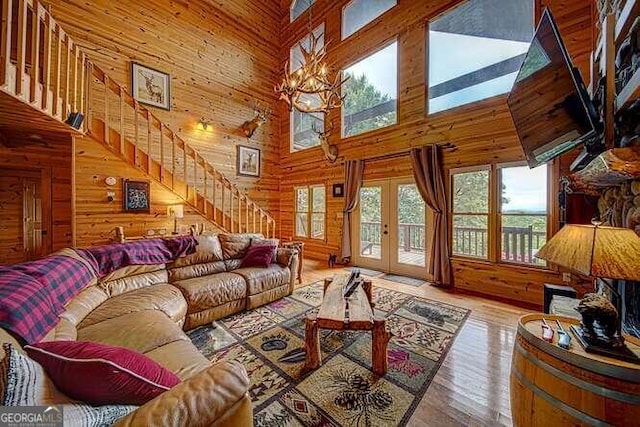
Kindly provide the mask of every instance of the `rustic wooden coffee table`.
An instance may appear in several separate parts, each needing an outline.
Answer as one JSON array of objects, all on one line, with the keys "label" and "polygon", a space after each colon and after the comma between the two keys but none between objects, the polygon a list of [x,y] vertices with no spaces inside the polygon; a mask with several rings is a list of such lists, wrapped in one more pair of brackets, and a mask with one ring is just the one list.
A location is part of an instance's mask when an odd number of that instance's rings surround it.
[{"label": "rustic wooden coffee table", "polygon": [[324,286],[324,296],[322,304],[317,315],[308,315],[305,324],[305,336],[306,370],[318,369],[321,363],[321,354],[319,336],[319,328],[337,330],[372,330],[372,360],[373,370],[376,375],[383,376],[387,370],[387,346],[392,334],[386,331],[385,318],[375,318],[373,311],[372,292],[372,284],[370,280],[365,279],[363,285],[358,287],[349,298],[343,298],[343,286],[348,280],[349,274],[341,274],[334,277],[325,279]]}]

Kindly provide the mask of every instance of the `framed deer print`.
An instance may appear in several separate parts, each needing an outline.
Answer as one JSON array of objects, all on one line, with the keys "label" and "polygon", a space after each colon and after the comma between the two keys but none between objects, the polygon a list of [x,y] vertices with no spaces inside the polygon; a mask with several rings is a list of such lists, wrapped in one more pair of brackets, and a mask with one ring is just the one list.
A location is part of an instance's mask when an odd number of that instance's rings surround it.
[{"label": "framed deer print", "polygon": [[169,111],[171,106],[170,85],[171,79],[169,74],[132,62],[132,92],[135,99],[140,102],[147,105],[164,109]]},{"label": "framed deer print", "polygon": [[237,174],[243,176],[260,177],[260,150],[256,148],[239,145],[237,147]]}]

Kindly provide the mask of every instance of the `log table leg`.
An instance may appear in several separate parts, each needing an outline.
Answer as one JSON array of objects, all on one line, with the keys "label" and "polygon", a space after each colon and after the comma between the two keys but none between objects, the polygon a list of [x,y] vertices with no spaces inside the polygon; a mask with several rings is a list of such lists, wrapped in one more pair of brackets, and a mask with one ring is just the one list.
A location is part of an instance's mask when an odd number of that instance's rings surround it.
[{"label": "log table leg", "polygon": [[367,298],[372,310],[373,311],[375,304],[373,301],[372,290],[372,281],[369,279],[364,279],[362,286]]},{"label": "log table leg", "polygon": [[305,351],[306,355],[305,364],[305,369],[310,370],[317,369],[321,363],[321,357],[318,326],[315,315],[308,315],[305,320]]},{"label": "log table leg", "polygon": [[332,276],[331,278],[326,278],[324,279],[323,294],[323,296],[325,292],[326,294],[326,291],[329,286],[332,282],[333,280]]},{"label": "log table leg", "polygon": [[373,370],[376,375],[381,376],[385,375],[388,367],[387,352],[387,346],[389,341],[393,335],[386,330],[386,324],[385,319],[374,319],[374,323],[372,333],[372,360]]}]

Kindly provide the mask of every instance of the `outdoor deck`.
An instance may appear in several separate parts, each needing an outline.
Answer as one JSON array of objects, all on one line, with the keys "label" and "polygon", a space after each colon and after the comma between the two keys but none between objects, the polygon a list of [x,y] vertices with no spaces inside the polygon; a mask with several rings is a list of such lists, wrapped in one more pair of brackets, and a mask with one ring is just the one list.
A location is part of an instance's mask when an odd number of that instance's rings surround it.
[{"label": "outdoor deck", "polygon": [[[424,250],[416,249],[411,250],[407,251],[403,248],[398,248],[398,259],[399,263],[420,266],[425,266],[425,254]],[[363,254],[361,250],[361,257],[365,257],[379,259],[381,258],[381,245],[373,245],[369,250],[365,250]]]}]

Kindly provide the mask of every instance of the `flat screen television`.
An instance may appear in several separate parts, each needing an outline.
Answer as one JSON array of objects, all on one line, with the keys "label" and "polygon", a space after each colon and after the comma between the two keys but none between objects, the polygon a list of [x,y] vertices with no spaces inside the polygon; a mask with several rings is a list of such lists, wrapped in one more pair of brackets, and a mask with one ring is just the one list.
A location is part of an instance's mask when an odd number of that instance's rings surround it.
[{"label": "flat screen television", "polygon": [[526,157],[529,167],[533,168],[549,161],[585,142],[585,151],[571,169],[579,169],[602,150],[602,126],[597,112],[587,92],[579,72],[572,64],[551,12],[546,8],[508,98],[508,104],[518,136]]}]

